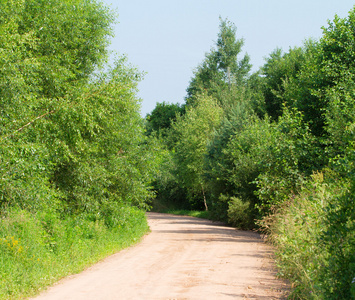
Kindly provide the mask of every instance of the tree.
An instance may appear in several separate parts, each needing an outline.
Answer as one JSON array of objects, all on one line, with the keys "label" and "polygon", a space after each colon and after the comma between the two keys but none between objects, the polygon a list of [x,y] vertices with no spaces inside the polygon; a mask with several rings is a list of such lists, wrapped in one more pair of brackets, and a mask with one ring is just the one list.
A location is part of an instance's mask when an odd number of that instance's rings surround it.
[{"label": "tree", "polygon": [[206,151],[206,147],[221,119],[222,114],[222,110],[212,98],[205,95],[201,95],[196,100],[195,107],[188,107],[185,116],[178,116],[176,122],[173,124],[172,129],[177,141],[174,149],[175,153],[175,158],[177,169],[178,179],[182,186],[188,189],[191,198],[195,195],[202,195],[204,205],[206,210],[208,210],[206,195],[206,181],[204,175],[204,170]]},{"label": "tree", "polygon": [[250,98],[244,93],[239,93],[239,97],[232,107],[225,111],[220,125],[216,131],[207,147],[207,163],[206,170],[209,180],[209,184],[217,200],[220,194],[233,194],[233,189],[229,183],[225,173],[228,168],[234,168],[227,163],[228,159],[226,150],[231,139],[240,134],[253,123],[254,123],[257,118],[253,111]]},{"label": "tree", "polygon": [[282,114],[282,107],[286,100],[285,97],[285,86],[289,80],[296,78],[299,71],[305,60],[305,50],[300,47],[290,48],[289,52],[283,54],[281,49],[278,48],[272,52],[261,69],[261,74],[265,77],[261,78],[264,82],[262,90],[265,100],[265,104],[268,115],[272,117],[273,120],[277,120]]},{"label": "tree", "polygon": [[91,1],[76,0],[72,1],[53,1],[31,0],[23,1],[15,0],[2,3],[0,15],[0,46],[2,50],[0,56],[0,81],[1,115],[7,116],[0,121],[4,132],[11,132],[21,127],[22,122],[31,120],[46,112],[54,110],[68,102],[65,98],[72,94],[74,89],[84,83],[95,69],[106,60],[108,39],[112,32],[110,25],[114,16],[101,4]]},{"label": "tree", "polygon": [[35,212],[49,209],[62,217],[82,215],[92,219],[104,219],[107,225],[116,225],[112,220],[120,218],[117,206],[130,205],[145,206],[152,194],[149,186],[155,166],[145,139],[143,121],[139,113],[139,101],[136,96],[137,84],[141,77],[140,73],[129,65],[124,57],[119,57],[112,66],[98,70],[105,65],[113,15],[102,3],[93,0],[55,1],[33,0],[4,1],[0,14],[0,121],[1,128],[0,145],[1,176],[0,185],[0,207],[15,206]]},{"label": "tree", "polygon": [[222,20],[220,17],[220,30],[216,44],[217,48],[217,52],[216,52],[218,64],[218,69],[224,74],[223,78],[229,85],[233,83],[237,84],[241,84],[243,83],[251,68],[249,61],[249,57],[247,54],[238,62],[238,57],[244,44],[244,39],[236,39],[236,31],[237,29],[234,24],[227,20]]},{"label": "tree", "polygon": [[187,95],[186,100],[187,104],[193,104],[196,98],[199,93],[205,93],[217,99],[223,106],[223,99],[219,95],[222,90],[230,88],[233,85],[245,85],[245,80],[251,68],[249,56],[246,54],[241,60],[237,60],[244,42],[243,39],[236,39],[236,29],[235,25],[226,19],[227,20],[220,19],[220,30],[218,34],[218,38],[216,44],[216,49],[212,48],[210,52],[205,55],[205,59],[197,68],[187,90]]},{"label": "tree", "polygon": [[171,104],[164,102],[160,103],[157,103],[153,111],[146,116],[147,123],[146,128],[147,126],[147,133],[150,134],[154,131],[161,134],[165,136],[166,132],[170,128],[172,124],[176,119],[177,115],[180,115],[184,113],[184,107],[179,104]]},{"label": "tree", "polygon": [[[300,69],[299,74],[285,85],[285,97],[288,104],[296,108],[304,113],[305,121],[309,123],[313,133],[318,136],[326,136],[327,134],[325,127],[329,116],[327,112],[330,105],[334,109],[332,101],[336,99],[347,106],[352,104],[347,100],[352,98],[355,78],[355,62],[354,49],[355,35],[353,29],[355,25],[355,11],[354,9],[349,12],[349,17],[341,19],[337,15],[332,22],[329,22],[328,27],[323,27],[323,35],[318,42],[309,42],[305,45],[306,49],[306,54],[305,61]],[[348,106],[343,112],[346,119],[346,114],[350,111]]]},{"label": "tree", "polygon": [[[1,144],[9,146],[2,153],[1,160],[5,167],[2,171],[6,180],[2,180],[2,203],[23,204],[24,199],[38,199],[35,192],[37,183],[37,194],[43,199],[53,199],[59,195],[51,186],[50,178],[55,166],[60,164],[59,160],[67,160],[70,155],[69,149],[74,147],[71,133],[78,130],[72,129],[66,119],[62,124],[53,122],[59,115],[72,110],[77,104],[77,100],[85,94],[84,87],[89,81],[89,77],[95,68],[104,62],[107,52],[106,48],[111,30],[110,24],[114,16],[102,5],[93,1],[50,1],[31,0],[23,1],[3,1],[0,13],[0,83],[0,106]],[[66,131],[66,140],[58,138],[59,131],[54,139],[49,138],[57,128]],[[53,126],[48,131],[40,127],[52,122]],[[57,144],[57,149],[52,145]]]}]

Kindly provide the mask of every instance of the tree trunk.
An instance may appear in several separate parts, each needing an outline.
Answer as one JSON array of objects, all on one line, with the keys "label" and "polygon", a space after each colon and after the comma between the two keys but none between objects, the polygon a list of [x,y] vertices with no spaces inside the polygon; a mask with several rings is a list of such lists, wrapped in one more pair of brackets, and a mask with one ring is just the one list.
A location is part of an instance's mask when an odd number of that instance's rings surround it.
[{"label": "tree trunk", "polygon": [[206,200],[205,193],[203,186],[204,185],[201,185],[203,196],[205,208],[206,211],[208,211],[208,208]]}]

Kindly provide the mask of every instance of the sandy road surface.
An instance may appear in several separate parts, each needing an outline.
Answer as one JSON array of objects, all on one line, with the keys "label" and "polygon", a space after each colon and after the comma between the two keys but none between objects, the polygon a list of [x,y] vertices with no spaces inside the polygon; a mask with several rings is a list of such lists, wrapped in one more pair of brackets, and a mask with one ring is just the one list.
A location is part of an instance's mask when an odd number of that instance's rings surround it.
[{"label": "sandy road surface", "polygon": [[283,299],[281,289],[285,288],[284,283],[275,279],[270,260],[271,249],[261,241],[258,234],[238,230],[205,220],[188,217],[148,213],[149,223],[152,232],[144,238],[140,244],[120,252],[108,258],[80,274],[65,279],[35,299],[67,300],[137,299]]}]

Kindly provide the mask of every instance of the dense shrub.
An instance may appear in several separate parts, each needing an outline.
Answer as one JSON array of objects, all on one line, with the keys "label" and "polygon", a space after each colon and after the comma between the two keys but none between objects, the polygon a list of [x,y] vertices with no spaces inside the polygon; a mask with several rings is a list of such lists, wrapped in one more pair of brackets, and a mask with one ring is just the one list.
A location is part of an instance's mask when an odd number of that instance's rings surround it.
[{"label": "dense shrub", "polygon": [[305,183],[300,194],[290,199],[277,209],[275,213],[264,218],[259,224],[268,230],[269,239],[277,248],[276,256],[280,275],[290,280],[294,288],[292,294],[295,298],[306,299],[351,299],[351,283],[355,275],[354,262],[354,211],[352,207],[345,207],[343,203],[350,203],[352,196],[348,180],[340,181],[334,181],[333,175],[324,179],[323,173],[317,173],[312,176],[312,180]]},{"label": "dense shrub", "polygon": [[279,274],[292,282],[294,295],[302,299],[316,299],[319,294],[319,288],[317,285],[317,279],[319,279],[321,266],[325,264],[328,254],[319,244],[319,239],[324,227],[324,209],[332,197],[327,185],[323,181],[323,174],[320,173],[314,176],[314,180],[304,187],[300,195],[289,199],[282,207],[277,210],[275,214],[264,219],[263,225],[269,228],[270,238],[276,247],[277,264],[279,269]]}]

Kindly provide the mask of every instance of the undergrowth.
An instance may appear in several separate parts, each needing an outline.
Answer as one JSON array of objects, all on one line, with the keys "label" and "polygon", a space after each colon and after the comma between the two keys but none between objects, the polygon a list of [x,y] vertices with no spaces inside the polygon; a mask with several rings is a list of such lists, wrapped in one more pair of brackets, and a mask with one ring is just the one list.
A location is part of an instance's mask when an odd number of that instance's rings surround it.
[{"label": "undergrowth", "polygon": [[80,272],[90,265],[94,264],[103,258],[135,243],[148,231],[148,227],[144,212],[132,207],[122,207],[121,214],[121,221],[117,226],[110,228],[101,221],[93,221],[78,217],[73,217],[65,219],[52,218],[50,227],[47,220],[23,210],[13,208],[3,215],[0,221],[0,299],[18,299],[35,295],[48,286],[68,275]]},{"label": "undergrowth", "polygon": [[[269,240],[276,248],[276,261],[280,276],[289,280],[292,285],[291,299],[355,299],[355,264],[354,209],[345,212],[338,209],[340,201],[352,202],[348,181],[336,182],[323,179],[323,173],[316,173],[310,182],[306,184],[300,194],[291,199],[275,211],[273,215],[266,217],[258,223],[269,233]],[[335,221],[339,215],[343,220]]]}]

